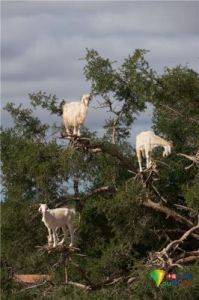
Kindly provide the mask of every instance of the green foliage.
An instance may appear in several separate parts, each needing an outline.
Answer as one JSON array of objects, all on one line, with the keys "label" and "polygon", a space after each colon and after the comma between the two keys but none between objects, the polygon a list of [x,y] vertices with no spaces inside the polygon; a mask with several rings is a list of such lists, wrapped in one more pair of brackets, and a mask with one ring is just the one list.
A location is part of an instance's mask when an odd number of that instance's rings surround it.
[{"label": "green foliage", "polygon": [[[175,154],[182,153],[192,155],[196,154],[199,146],[199,91],[199,77],[196,72],[186,67],[178,66],[172,69],[167,68],[162,76],[158,76],[153,100],[152,102],[154,106],[154,114],[153,119],[155,131],[173,142],[173,153],[170,157],[170,164],[166,170],[163,166],[160,171],[161,176],[161,180],[158,185],[160,189],[164,194],[166,198],[170,199],[171,203],[176,203],[185,204],[185,200],[192,208],[197,208],[198,199],[197,190],[198,177],[196,174],[198,168],[192,168],[189,170],[185,171],[185,167],[189,164],[189,160],[182,158],[181,159]],[[188,187],[186,195],[184,193],[184,189]]]},{"label": "green foliage", "polygon": [[32,117],[32,109],[22,109],[22,104],[20,104],[16,109],[13,103],[8,102],[5,108],[4,109],[11,114],[12,117],[15,123],[15,128],[20,135],[29,138],[33,137],[38,140],[43,139],[49,126],[46,124],[42,124],[40,120],[36,117]]},{"label": "green foliage", "polygon": [[[84,73],[87,80],[91,82],[91,93],[102,97],[101,104],[102,106],[107,107],[112,114],[110,118],[106,121],[105,128],[112,128],[113,124],[117,125],[118,139],[119,140],[124,137],[127,137],[129,133],[129,127],[135,119],[137,114],[146,108],[146,101],[150,101],[153,91],[154,73],[150,67],[144,56],[148,51],[141,49],[134,50],[136,51],[126,59],[120,68],[115,69],[116,62],[113,62],[100,56],[97,51],[87,49],[87,51],[85,59],[87,63],[84,69]],[[117,109],[113,107],[119,107]],[[114,114],[116,118],[113,117]]]},{"label": "green foliage", "polygon": [[193,181],[185,189],[184,187],[185,192],[185,196],[186,202],[188,206],[194,208],[197,212],[199,209],[199,177],[199,173],[198,171]]},{"label": "green foliage", "polygon": [[64,100],[60,103],[58,105],[58,97],[57,99],[56,95],[48,95],[44,92],[40,91],[36,93],[29,94],[29,97],[31,101],[31,105],[34,107],[36,107],[40,106],[44,109],[46,109],[52,114],[62,115],[62,105],[63,105],[65,101]]},{"label": "green foliage", "polygon": [[153,103],[155,107],[154,116],[154,127],[156,131],[164,134],[173,141],[176,152],[191,153],[197,150],[199,145],[198,143],[199,139],[199,88],[199,77],[197,73],[192,70],[185,67],[177,66],[176,68],[170,69],[166,69],[165,72],[157,81]]}]

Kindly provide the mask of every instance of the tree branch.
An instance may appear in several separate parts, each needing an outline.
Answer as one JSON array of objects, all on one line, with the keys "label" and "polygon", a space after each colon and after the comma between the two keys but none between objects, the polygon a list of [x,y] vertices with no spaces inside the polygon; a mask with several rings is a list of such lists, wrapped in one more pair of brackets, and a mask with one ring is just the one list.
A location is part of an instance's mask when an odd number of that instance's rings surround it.
[{"label": "tree branch", "polygon": [[[150,253],[149,258],[149,263],[153,265],[155,265],[162,268],[169,269],[175,266],[181,268],[183,268],[182,264],[195,261],[199,259],[199,250],[195,250],[188,252],[180,248],[179,247],[179,245],[183,243],[193,232],[199,229],[199,221],[198,219],[198,224],[194,226],[188,230],[178,239],[172,241],[165,247],[160,251],[154,252],[155,253]],[[176,250],[180,250],[184,252],[179,256],[178,254],[176,257]]]},{"label": "tree branch", "polygon": [[48,283],[50,282],[45,280],[44,282],[34,285],[29,286],[18,291],[17,293],[20,293],[30,289],[32,289],[40,287],[46,284],[47,283]]},{"label": "tree branch", "polygon": [[182,235],[180,239],[172,241],[172,242],[168,244],[166,248],[165,248],[162,250],[167,252],[168,253],[172,247],[174,252],[175,251],[179,244],[184,242],[192,232],[197,230],[198,228],[199,230],[199,224],[195,225],[197,226],[194,226],[187,231]]},{"label": "tree branch", "polygon": [[124,167],[133,171],[135,168],[133,164],[131,159],[124,156],[117,148],[115,144],[113,144],[106,142],[96,141],[92,141],[88,139],[85,139],[80,137],[76,139],[77,145],[76,144],[75,148],[85,147],[87,150],[91,150],[93,151],[95,149],[101,150],[101,152],[106,153],[112,156],[112,157],[116,157],[121,163]]},{"label": "tree branch", "polygon": [[91,287],[87,285],[81,283],[70,281],[69,282],[68,280],[67,285],[72,285],[79,288],[86,290],[86,291],[91,290]]},{"label": "tree branch", "polygon": [[144,201],[143,204],[145,207],[150,208],[154,210],[158,211],[164,214],[168,217],[170,217],[179,222],[183,224],[184,224],[189,227],[189,228],[193,226],[193,223],[189,220],[183,216],[182,216],[169,208],[153,201],[149,199],[148,199]]},{"label": "tree branch", "polygon": [[190,121],[193,122],[197,123],[198,124],[199,124],[199,120],[196,119],[191,117],[187,117],[183,114],[167,105],[163,104],[161,104],[159,105],[167,109],[168,110],[172,111],[173,113],[181,117],[185,118]]},{"label": "tree branch", "polygon": [[188,169],[195,165],[198,167],[199,167],[199,150],[198,150],[195,156],[185,155],[187,154],[179,153],[176,155],[181,156],[182,156],[192,161],[192,164],[184,168],[187,169]]},{"label": "tree branch", "polygon": [[[177,228],[173,229],[159,229],[155,230],[155,234],[157,231],[157,233],[161,232],[170,233],[184,233],[185,231],[185,230]],[[199,241],[199,235],[195,233],[191,233],[191,236]]]},{"label": "tree branch", "polygon": [[81,196],[78,195],[78,196],[75,195],[62,198],[63,200],[56,204],[55,207],[57,208],[65,204],[66,204],[67,201],[78,201],[82,203],[88,199],[94,196],[95,195],[103,194],[108,193],[115,193],[116,191],[115,187],[111,186],[103,186],[101,187],[96,189],[89,192],[88,193]]},{"label": "tree branch", "polygon": [[182,210],[188,211],[195,215],[199,214],[192,208],[177,204],[174,204],[174,207],[175,205],[177,209]]},{"label": "tree branch", "polygon": [[[122,280],[126,279],[130,276],[128,275],[122,275],[122,272],[121,275],[113,275],[102,281],[97,283],[93,283],[90,285],[88,285],[80,283],[70,281],[69,280],[67,284],[77,286],[75,287],[81,288],[88,291],[90,290],[94,290],[107,287],[117,283],[121,281]],[[134,277],[133,279],[135,279]]]}]

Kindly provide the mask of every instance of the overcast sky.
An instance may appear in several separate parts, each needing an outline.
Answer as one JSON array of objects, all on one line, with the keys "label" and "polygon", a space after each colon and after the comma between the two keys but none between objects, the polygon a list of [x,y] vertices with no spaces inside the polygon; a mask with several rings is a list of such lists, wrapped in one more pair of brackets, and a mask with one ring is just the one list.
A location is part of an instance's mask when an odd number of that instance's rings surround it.
[{"label": "overcast sky", "polygon": [[[85,56],[85,48],[94,48],[103,56],[118,61],[118,65],[137,48],[143,48],[151,51],[147,56],[150,66],[161,74],[165,66],[173,67],[178,64],[187,65],[199,72],[199,2],[181,2],[162,1],[132,2],[117,1],[107,2],[90,2],[82,1],[76,2],[60,1],[2,1],[2,61],[2,102],[4,107],[6,102],[11,101],[28,105],[28,93],[42,91],[55,94],[61,99],[79,99],[82,94],[89,92],[89,84],[84,80],[83,67],[85,62],[79,59]],[[87,128],[101,131],[104,121],[104,112],[90,108],[86,123]],[[151,124],[151,108],[140,116],[134,126],[133,135],[139,131],[150,128]],[[11,124],[7,114],[2,112],[2,125],[7,126]],[[46,121],[47,116],[41,112],[39,115]],[[92,106],[96,106],[93,101]]]}]

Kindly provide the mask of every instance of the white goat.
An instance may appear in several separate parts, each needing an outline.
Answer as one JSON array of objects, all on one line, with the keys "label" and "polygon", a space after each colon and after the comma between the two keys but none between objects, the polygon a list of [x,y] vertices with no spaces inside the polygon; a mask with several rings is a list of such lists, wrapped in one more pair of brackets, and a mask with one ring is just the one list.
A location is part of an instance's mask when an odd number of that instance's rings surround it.
[{"label": "white goat", "polygon": [[171,152],[171,149],[173,145],[171,141],[167,141],[160,137],[156,135],[153,132],[149,131],[145,131],[147,132],[142,132],[136,136],[136,152],[138,160],[140,172],[142,172],[142,166],[141,161],[142,163],[142,158],[146,157],[146,165],[148,169],[151,165],[151,154],[153,149],[160,146],[164,148],[163,157],[167,157]]},{"label": "white goat", "polygon": [[67,231],[66,227],[68,227],[70,235],[71,242],[69,246],[70,247],[72,247],[74,243],[74,226],[75,216],[76,214],[75,209],[69,208],[63,208],[49,209],[46,204],[40,204],[39,210],[42,214],[42,220],[47,228],[49,236],[48,237],[48,242],[50,245],[53,241],[53,247],[57,247],[58,241],[56,230],[60,228],[62,228],[64,234],[64,238],[62,240],[59,244],[63,244],[67,237]]},{"label": "white goat", "polygon": [[63,119],[65,128],[68,135],[72,135],[71,134],[75,135],[80,136],[80,128],[84,123],[86,116],[89,104],[90,100],[91,102],[91,97],[88,93],[88,95],[83,95],[81,99],[81,101],[75,102],[65,103],[63,106]]}]

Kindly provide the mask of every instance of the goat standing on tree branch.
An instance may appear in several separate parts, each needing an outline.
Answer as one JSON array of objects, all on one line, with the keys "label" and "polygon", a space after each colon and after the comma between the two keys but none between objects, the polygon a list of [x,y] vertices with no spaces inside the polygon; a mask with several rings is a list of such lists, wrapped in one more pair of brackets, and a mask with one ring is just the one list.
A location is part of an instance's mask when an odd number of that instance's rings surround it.
[{"label": "goat standing on tree branch", "polygon": [[49,233],[48,240],[49,246],[53,241],[53,247],[57,247],[58,241],[56,230],[60,228],[62,228],[62,229],[64,233],[64,237],[60,243],[59,241],[59,244],[63,244],[66,240],[67,236],[67,231],[66,227],[69,229],[71,241],[69,247],[72,247],[74,243],[74,228],[75,216],[76,214],[75,209],[69,208],[63,208],[49,209],[46,204],[40,204],[39,210],[42,214],[42,220],[47,228]]},{"label": "goat standing on tree branch", "polygon": [[171,154],[171,149],[173,145],[171,141],[167,141],[151,132],[152,131],[145,131],[147,132],[142,132],[136,136],[136,152],[138,160],[140,171],[141,172],[143,171],[142,166],[142,158],[146,158],[146,165],[148,169],[151,165],[151,154],[153,149],[160,146],[164,148],[163,157],[166,157]]},{"label": "goat standing on tree branch", "polygon": [[79,136],[80,136],[80,128],[84,123],[86,116],[89,104],[91,100],[91,96],[89,94],[87,95],[83,95],[81,99],[81,101],[75,102],[65,103],[63,106],[63,119],[65,128],[68,135]]}]

